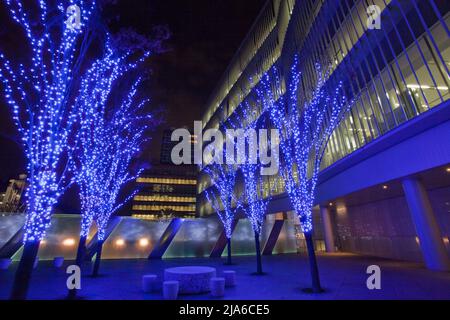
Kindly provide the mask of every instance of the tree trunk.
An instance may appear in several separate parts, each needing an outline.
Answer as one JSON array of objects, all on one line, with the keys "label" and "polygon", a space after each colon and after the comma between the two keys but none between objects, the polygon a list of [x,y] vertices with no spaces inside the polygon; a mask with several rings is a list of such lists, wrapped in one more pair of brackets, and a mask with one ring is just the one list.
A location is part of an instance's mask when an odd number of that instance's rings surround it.
[{"label": "tree trunk", "polygon": [[10,298],[12,300],[25,300],[27,296],[28,291],[32,273],[34,268],[35,261],[39,250],[40,241],[27,241],[24,245],[23,253],[17,270],[15,276],[12,290]]},{"label": "tree trunk", "polygon": [[257,263],[257,270],[256,274],[261,275],[263,274],[262,267],[261,253],[260,244],[260,237],[258,233],[256,231],[255,234],[255,244]]},{"label": "tree trunk", "polygon": [[232,265],[232,261],[231,248],[231,239],[229,238],[227,238],[227,263],[225,264],[230,265]]},{"label": "tree trunk", "polygon": [[[77,266],[81,269],[84,262],[86,249],[86,243],[87,237],[85,236],[81,236],[79,242],[77,252],[76,260],[75,262]],[[75,299],[77,294],[77,289],[70,289],[68,295],[68,299]]]},{"label": "tree trunk", "polygon": [[310,270],[312,281],[312,292],[317,293],[323,292],[322,288],[321,288],[319,275],[317,262],[315,253],[314,244],[312,237],[312,232],[306,232],[308,233],[304,233],[307,246],[309,262],[310,264]]},{"label": "tree trunk", "polygon": [[76,261],[76,265],[81,268],[83,264],[85,258],[86,246],[87,237],[85,236],[81,236],[79,242],[77,252]]},{"label": "tree trunk", "polygon": [[99,273],[99,270],[101,258],[103,243],[104,242],[103,240],[99,240],[97,244],[97,248],[96,257],[94,265],[93,272],[92,276],[97,277]]}]

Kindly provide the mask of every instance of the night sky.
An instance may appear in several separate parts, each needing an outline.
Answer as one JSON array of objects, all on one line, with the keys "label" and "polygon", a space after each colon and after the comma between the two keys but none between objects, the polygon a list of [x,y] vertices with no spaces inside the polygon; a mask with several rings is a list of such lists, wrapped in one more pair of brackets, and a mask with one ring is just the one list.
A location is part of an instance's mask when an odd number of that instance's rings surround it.
[{"label": "night sky", "polygon": [[[143,34],[150,34],[155,25],[167,25],[171,33],[171,37],[164,45],[165,51],[151,58],[148,64],[152,71],[152,77],[148,89],[154,107],[162,108],[164,121],[158,130],[152,134],[153,140],[143,152],[142,157],[150,163],[159,162],[159,151],[162,131],[166,128],[187,126],[192,127],[194,120],[201,120],[206,101],[253,23],[266,0],[123,0],[119,0],[114,9],[117,14],[116,27],[130,27]],[[3,95],[0,96],[0,190],[5,189],[9,179],[14,178],[24,171],[25,163],[21,146],[16,142],[18,139],[15,128],[12,122],[9,108],[5,105]],[[65,196],[60,206],[65,211],[72,211],[76,202],[72,192]],[[0,46],[13,46],[16,44],[6,43],[10,38],[3,35]],[[4,17],[1,13],[0,30],[4,30]],[[18,54],[24,54],[19,45],[17,49]]]},{"label": "night sky", "polygon": [[[169,51],[153,58],[151,65],[154,71],[153,83],[151,93],[155,105],[167,106],[166,123],[162,128],[187,126],[192,127],[194,120],[201,120],[206,102],[236,51],[246,35],[266,0],[215,0],[163,1],[159,0],[152,3],[148,1],[133,1],[136,5],[135,10],[131,10],[131,18],[142,22],[143,29],[148,24],[149,18],[159,24],[167,24],[172,33],[172,37],[168,43]],[[159,152],[160,138],[158,133],[154,139],[153,153],[150,157],[159,159]],[[140,12],[139,16],[134,16],[134,12],[139,10],[139,3],[146,3],[145,9]]]}]

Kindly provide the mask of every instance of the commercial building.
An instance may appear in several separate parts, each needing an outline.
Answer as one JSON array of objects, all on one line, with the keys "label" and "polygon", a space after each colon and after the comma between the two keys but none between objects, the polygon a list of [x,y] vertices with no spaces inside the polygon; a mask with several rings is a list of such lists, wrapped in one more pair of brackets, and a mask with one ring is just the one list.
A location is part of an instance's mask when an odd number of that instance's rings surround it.
[{"label": "commercial building", "polygon": [[21,174],[18,179],[11,179],[5,192],[0,195],[0,212],[16,213],[20,213],[25,211],[25,205],[23,200],[23,196],[26,185],[26,180],[27,176],[25,174]]},{"label": "commercial building", "polygon": [[133,198],[132,215],[134,217],[149,220],[167,220],[173,218],[192,218],[196,216],[196,207],[197,195],[196,190],[198,171],[197,167],[193,164],[194,150],[197,139],[195,135],[191,133],[192,131],[185,127],[180,129],[189,132],[191,146],[191,165],[175,165],[172,160],[172,151],[179,141],[172,141],[172,133],[177,129],[171,128],[164,130],[161,142],[160,160],[160,164],[152,165],[151,169],[145,171],[136,181],[136,186],[139,191]]},{"label": "commercial building", "polygon": [[132,216],[138,218],[152,220],[166,220],[172,218],[192,218],[196,216],[196,198],[197,168],[193,166],[156,165],[151,169],[146,171],[138,178],[136,182],[139,192],[133,197]]},{"label": "commercial building", "polygon": [[[432,270],[450,270],[449,254],[450,220],[450,123],[449,89],[450,85],[450,2],[437,0],[302,0],[269,0],[266,4],[234,57],[205,107],[204,129],[215,128],[234,113],[243,100],[250,98],[262,74],[276,66],[281,80],[286,76],[294,57],[298,56],[303,75],[301,80],[302,96],[308,98],[315,85],[314,66],[317,62],[332,67],[325,86],[332,88],[342,81],[347,100],[353,102],[351,110],[332,135],[323,162],[317,192],[315,216],[316,239],[325,241],[327,251],[339,250],[412,261],[422,261]],[[279,176],[273,176],[266,182],[273,195],[268,214],[292,211]],[[205,175],[200,175],[198,187],[199,198],[198,211],[204,217],[214,212],[202,194],[210,183]],[[282,92],[284,88],[274,88]]]},{"label": "commercial building", "polygon": [[[174,164],[172,160],[172,152],[173,148],[177,145],[178,141],[172,141],[172,134],[176,128],[169,128],[171,129],[164,130],[162,139],[160,155],[160,164]],[[191,164],[194,164],[194,149],[196,144],[198,143],[197,138],[194,134],[191,133]],[[189,132],[193,132],[187,128],[181,128],[188,130]]]}]

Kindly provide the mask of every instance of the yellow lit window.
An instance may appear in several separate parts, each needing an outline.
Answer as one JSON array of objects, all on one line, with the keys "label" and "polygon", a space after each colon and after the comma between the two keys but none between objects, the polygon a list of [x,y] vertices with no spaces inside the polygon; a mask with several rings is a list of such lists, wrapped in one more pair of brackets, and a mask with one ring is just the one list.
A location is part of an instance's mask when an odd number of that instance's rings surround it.
[{"label": "yellow lit window", "polygon": [[137,179],[138,184],[139,183],[152,183],[169,184],[188,185],[196,185],[197,183],[198,182],[194,179],[182,179],[162,178],[153,178],[141,177]]}]

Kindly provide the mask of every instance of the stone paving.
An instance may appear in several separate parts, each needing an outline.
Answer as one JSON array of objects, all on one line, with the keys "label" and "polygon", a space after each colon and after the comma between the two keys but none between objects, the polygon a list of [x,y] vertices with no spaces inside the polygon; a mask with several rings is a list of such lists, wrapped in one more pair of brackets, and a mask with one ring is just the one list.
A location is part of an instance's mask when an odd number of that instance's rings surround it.
[{"label": "stone paving", "polygon": [[[450,299],[450,273],[436,272],[425,269],[424,265],[342,253],[340,254],[322,254],[318,256],[318,261],[321,279],[325,292],[320,294],[309,294],[301,290],[309,287],[310,281],[307,257],[303,255],[284,255],[263,257],[263,267],[266,274],[262,276],[252,275],[256,267],[254,257],[235,257],[233,266],[224,266],[224,260],[202,258],[158,260],[111,260],[102,262],[100,275],[97,279],[90,276],[90,265],[86,265],[83,270],[82,285],[79,296],[84,299],[130,300],[155,299],[162,299],[161,290],[148,294],[142,292],[141,277],[145,274],[155,274],[162,279],[165,268],[180,266],[211,266],[216,268],[219,276],[223,270],[236,270],[237,287],[226,289],[224,300],[237,300],[248,299],[252,300],[303,299],[414,299]],[[63,269],[55,269],[50,262],[40,262],[34,272],[29,295],[29,299],[65,299],[67,292],[65,267],[72,262],[66,261]],[[0,299],[8,299],[17,262],[6,271],[0,271]],[[368,290],[366,284],[368,276],[365,271],[369,265],[379,265],[381,269],[381,290]],[[207,294],[180,296],[183,300],[201,300],[216,299]]]}]

